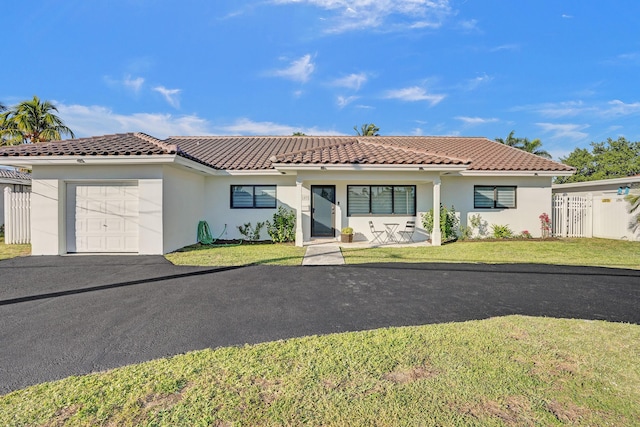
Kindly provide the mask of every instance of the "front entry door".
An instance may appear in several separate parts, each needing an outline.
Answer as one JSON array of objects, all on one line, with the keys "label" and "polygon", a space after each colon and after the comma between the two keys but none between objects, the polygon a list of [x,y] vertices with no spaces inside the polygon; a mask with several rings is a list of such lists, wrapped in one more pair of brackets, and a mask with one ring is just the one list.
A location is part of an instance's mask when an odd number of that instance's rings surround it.
[{"label": "front entry door", "polygon": [[312,197],[311,210],[312,208],[311,225],[311,237],[335,237],[335,232],[334,228],[335,222],[335,186],[311,186]]}]

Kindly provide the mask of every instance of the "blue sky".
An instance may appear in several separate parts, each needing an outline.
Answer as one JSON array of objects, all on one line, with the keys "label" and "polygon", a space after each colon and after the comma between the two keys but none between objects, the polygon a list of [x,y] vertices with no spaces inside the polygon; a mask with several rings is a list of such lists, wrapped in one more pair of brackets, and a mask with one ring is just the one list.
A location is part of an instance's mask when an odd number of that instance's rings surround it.
[{"label": "blue sky", "polygon": [[35,95],[54,102],[67,125],[80,137],[139,130],[161,138],[173,135],[289,135],[297,130],[311,135],[355,134],[353,126],[374,122],[384,135],[452,135],[504,137],[513,129],[518,137],[539,138],[556,159],[592,142],[623,136],[635,141],[640,139],[640,1],[553,0],[525,1],[485,0],[273,0],[255,1],[223,0],[200,1],[144,0],[37,0],[32,2],[12,1],[3,6],[3,65],[0,72],[0,101],[8,106]]}]

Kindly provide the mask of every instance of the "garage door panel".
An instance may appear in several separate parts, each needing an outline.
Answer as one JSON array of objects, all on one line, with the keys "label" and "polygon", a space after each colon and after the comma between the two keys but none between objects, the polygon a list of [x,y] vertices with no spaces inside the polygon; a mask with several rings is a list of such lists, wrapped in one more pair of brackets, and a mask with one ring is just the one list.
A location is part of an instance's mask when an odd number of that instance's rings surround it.
[{"label": "garage door panel", "polygon": [[139,214],[138,189],[136,185],[124,184],[97,184],[69,184],[68,189],[69,197],[73,199],[70,203],[70,210],[74,220],[67,222],[75,225],[73,232],[68,239],[68,251],[73,252],[138,252],[138,235],[139,229],[138,218]]}]

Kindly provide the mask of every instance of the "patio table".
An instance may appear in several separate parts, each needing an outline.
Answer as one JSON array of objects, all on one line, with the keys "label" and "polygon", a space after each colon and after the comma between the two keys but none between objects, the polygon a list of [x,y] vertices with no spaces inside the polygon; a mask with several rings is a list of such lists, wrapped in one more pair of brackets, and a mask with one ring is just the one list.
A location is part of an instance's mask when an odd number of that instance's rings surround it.
[{"label": "patio table", "polygon": [[399,223],[383,223],[384,227],[385,226],[387,237],[385,240],[385,244],[386,243],[392,242],[399,243],[399,241],[395,235],[396,231],[399,226]]}]

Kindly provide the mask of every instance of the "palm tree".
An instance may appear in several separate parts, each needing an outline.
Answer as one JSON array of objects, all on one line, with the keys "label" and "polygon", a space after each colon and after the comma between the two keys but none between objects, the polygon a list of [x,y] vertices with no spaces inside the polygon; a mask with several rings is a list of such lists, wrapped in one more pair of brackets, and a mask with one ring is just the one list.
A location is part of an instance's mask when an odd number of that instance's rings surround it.
[{"label": "palm tree", "polygon": [[509,134],[506,139],[499,138],[495,138],[495,142],[496,141],[506,145],[517,148],[521,148],[519,146],[521,142],[520,138],[514,138],[515,130],[512,130]]},{"label": "palm tree", "polygon": [[634,215],[632,224],[631,225],[634,231],[640,229],[640,192],[636,192],[626,196],[625,198],[630,204],[629,212]]},{"label": "palm tree", "polygon": [[509,134],[506,139],[499,138],[495,138],[495,141],[509,146],[515,148],[540,156],[549,159],[553,158],[549,153],[541,148],[542,142],[537,138],[531,141],[527,138],[518,138],[514,136],[515,132],[513,129]]},{"label": "palm tree", "polygon": [[361,129],[359,131],[357,127],[358,126],[354,126],[354,130],[355,130],[358,136],[379,136],[379,130],[381,129],[374,124],[364,123],[366,124],[361,125]]},{"label": "palm tree", "polygon": [[521,147],[517,147],[527,152],[549,159],[553,157],[546,151],[541,148],[542,143],[539,139],[535,139],[531,141],[527,138],[523,138]]},{"label": "palm tree", "polygon": [[54,140],[60,140],[62,135],[68,135],[73,139],[75,136],[72,130],[66,126],[60,118],[52,112],[58,111],[56,106],[48,101],[42,101],[35,95],[32,100],[24,101],[6,111],[0,115],[0,138],[5,143],[11,145],[23,143],[33,143],[44,142]]}]

